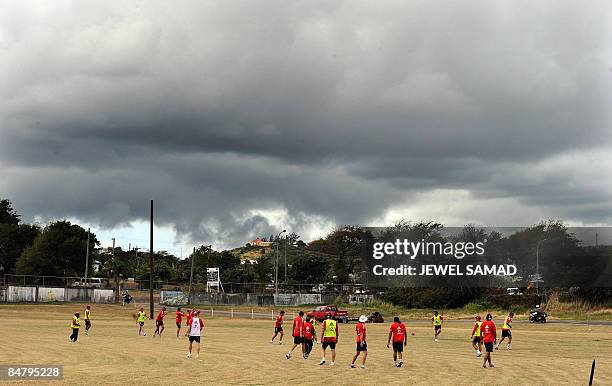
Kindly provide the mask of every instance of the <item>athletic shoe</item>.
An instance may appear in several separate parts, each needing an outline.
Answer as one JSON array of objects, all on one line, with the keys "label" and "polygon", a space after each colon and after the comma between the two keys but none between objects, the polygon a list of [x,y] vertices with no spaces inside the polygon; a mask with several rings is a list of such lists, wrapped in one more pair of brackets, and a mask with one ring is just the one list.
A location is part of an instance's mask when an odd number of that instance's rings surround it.
[{"label": "athletic shoe", "polygon": [[291,353],[290,352],[286,354],[286,358],[289,359],[291,358]]},{"label": "athletic shoe", "polygon": [[191,359],[192,358],[192,354],[190,353],[188,353],[187,356],[188,359]]},{"label": "athletic shoe", "polygon": [[512,350],[511,346],[509,343],[507,347],[508,350]]},{"label": "athletic shoe", "polygon": [[268,343],[273,344],[273,341],[272,340]]},{"label": "athletic shoe", "polygon": [[496,344],[495,349],[498,350],[499,350],[499,344]]},{"label": "athletic shoe", "polygon": [[360,368],[362,369],[366,369],[366,366],[365,365],[361,365]]},{"label": "athletic shoe", "polygon": [[330,365],[333,366],[336,364],[333,362],[331,362]]},{"label": "athletic shoe", "polygon": [[399,361],[397,367],[402,367],[403,363],[401,360],[400,363]]},{"label": "athletic shoe", "polygon": [[491,362],[489,365],[490,369],[491,368],[495,367]]},{"label": "athletic shoe", "polygon": [[484,365],[483,363],[482,367],[486,369],[487,368],[485,363]]},{"label": "athletic shoe", "polygon": [[351,368],[356,368],[356,365],[355,364],[351,364],[350,367]]},{"label": "athletic shoe", "polygon": [[476,357],[480,357],[482,354],[479,350],[476,350]]},{"label": "athletic shoe", "polygon": [[438,341],[437,337],[436,339],[434,339],[435,342],[439,342]]},{"label": "athletic shoe", "polygon": [[280,342],[277,344],[282,345],[283,344],[282,341],[278,341]]},{"label": "athletic shoe", "polygon": [[320,365],[324,365],[326,363],[325,360],[321,360],[319,364]]}]

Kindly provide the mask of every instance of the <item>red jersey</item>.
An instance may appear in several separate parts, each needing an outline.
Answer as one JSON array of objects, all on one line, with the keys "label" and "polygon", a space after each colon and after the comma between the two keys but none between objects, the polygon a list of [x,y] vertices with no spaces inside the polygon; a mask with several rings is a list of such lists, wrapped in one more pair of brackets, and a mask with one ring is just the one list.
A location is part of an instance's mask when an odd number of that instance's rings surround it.
[{"label": "red jersey", "polygon": [[162,321],[166,314],[166,311],[162,310],[160,310],[156,318],[157,321]]},{"label": "red jersey", "polygon": [[177,311],[175,312],[176,318],[176,323],[180,324],[182,321],[182,317],[186,315],[181,311]]},{"label": "red jersey", "polygon": [[276,318],[275,325],[276,328],[281,328],[284,320],[283,319],[283,315],[278,314]]},{"label": "red jersey", "polygon": [[309,322],[304,322],[303,327],[303,335],[304,339],[308,340],[312,340],[315,332],[313,324]]},{"label": "red jersey", "polygon": [[491,343],[495,341],[496,335],[496,327],[493,321],[487,320],[481,324],[481,335],[483,338],[483,342],[486,343]]},{"label": "red jersey", "polygon": [[359,343],[362,341],[361,338],[363,335],[363,342],[367,341],[366,340],[366,328],[365,323],[360,322],[356,325],[355,329],[356,333],[356,342]]},{"label": "red jersey", "polygon": [[402,342],[403,343],[406,335],[405,335],[407,331],[404,323],[399,323],[395,322],[390,326],[389,331],[392,332],[392,340],[395,344],[396,343]]},{"label": "red jersey", "polygon": [[195,313],[195,310],[190,310],[187,314],[187,322],[186,320],[187,325],[189,325],[191,320],[193,317]]},{"label": "red jersey", "polygon": [[301,336],[302,332],[303,320],[299,315],[294,319],[293,324],[293,335],[294,337],[298,337]]}]

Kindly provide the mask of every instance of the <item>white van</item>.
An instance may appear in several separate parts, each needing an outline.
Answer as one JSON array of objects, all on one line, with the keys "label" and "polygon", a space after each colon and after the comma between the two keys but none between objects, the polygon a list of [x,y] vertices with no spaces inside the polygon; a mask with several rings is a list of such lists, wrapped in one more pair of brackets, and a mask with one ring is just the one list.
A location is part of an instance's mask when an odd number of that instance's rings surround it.
[{"label": "white van", "polygon": [[102,288],[105,284],[105,279],[99,278],[88,278],[86,282],[85,283],[85,278],[80,281],[76,281],[71,284],[75,287],[99,288]]}]

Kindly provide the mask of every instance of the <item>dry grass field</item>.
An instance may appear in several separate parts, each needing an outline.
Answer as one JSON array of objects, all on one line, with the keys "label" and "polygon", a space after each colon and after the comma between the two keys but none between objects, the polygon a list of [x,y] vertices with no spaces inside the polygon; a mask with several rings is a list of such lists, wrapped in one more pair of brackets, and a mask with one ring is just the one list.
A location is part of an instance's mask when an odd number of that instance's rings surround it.
[{"label": "dry grass field", "polygon": [[176,339],[172,314],[168,315],[163,339],[153,338],[154,322],[146,321],[147,337],[138,337],[136,324],[131,316],[135,308],[116,305],[93,305],[93,328],[90,337],[81,332],[78,344],[69,344],[69,324],[72,312],[84,310],[81,305],[0,305],[0,364],[64,364],[64,379],[51,384],[202,384],[460,384],[587,384],[592,360],[597,359],[595,385],[612,384],[612,326],[580,326],[565,324],[535,325],[515,322],[513,350],[501,349],[493,353],[494,369],[481,369],[481,359],[475,357],[469,342],[471,322],[452,322],[445,325],[440,342],[433,343],[430,325],[425,321],[407,323],[408,330],[417,334],[409,339],[404,368],[393,368],[392,353],[386,346],[388,324],[367,326],[369,353],[366,370],[348,368],[354,349],[354,325],[341,325],[336,366],[319,366],[320,346],[315,345],[310,359],[304,361],[299,354],[287,361],[284,355],[288,349],[288,336],[284,345],[269,345],[273,324],[269,321],[243,319],[205,318],[206,327],[203,341],[202,362],[186,358],[187,338]]}]

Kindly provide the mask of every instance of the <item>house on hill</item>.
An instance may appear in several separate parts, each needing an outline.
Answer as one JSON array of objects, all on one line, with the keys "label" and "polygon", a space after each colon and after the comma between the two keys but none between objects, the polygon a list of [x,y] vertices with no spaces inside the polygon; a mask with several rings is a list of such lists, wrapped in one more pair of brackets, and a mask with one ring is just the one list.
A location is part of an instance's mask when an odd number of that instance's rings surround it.
[{"label": "house on hill", "polygon": [[258,237],[255,239],[250,241],[249,244],[252,246],[269,247],[273,245],[273,242],[265,241]]}]

